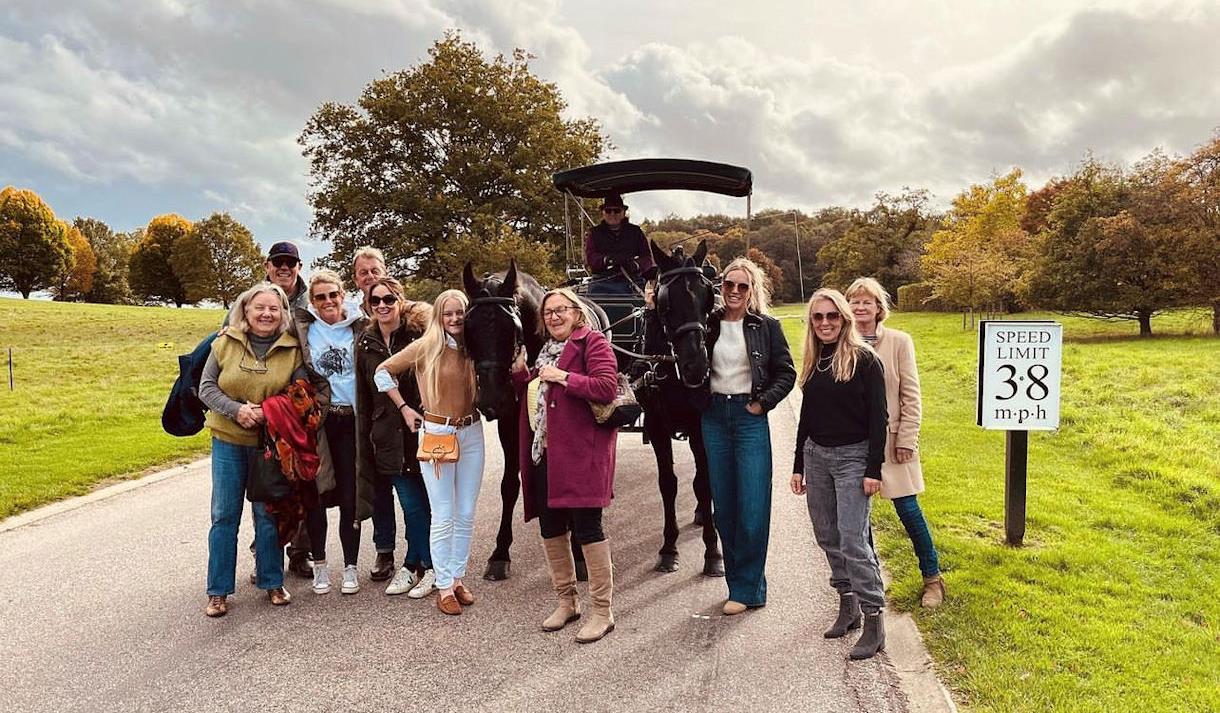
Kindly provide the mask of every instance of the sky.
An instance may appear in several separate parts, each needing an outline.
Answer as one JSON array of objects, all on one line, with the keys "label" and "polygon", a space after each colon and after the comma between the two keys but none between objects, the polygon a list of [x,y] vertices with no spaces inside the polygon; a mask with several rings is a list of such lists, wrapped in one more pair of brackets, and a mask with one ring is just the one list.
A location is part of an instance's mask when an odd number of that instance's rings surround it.
[{"label": "sky", "polygon": [[[368,81],[422,61],[432,43],[452,28],[490,53],[526,49],[536,74],[559,85],[571,117],[598,118],[615,147],[609,158],[687,157],[745,165],[754,172],[753,209],[867,206],[877,192],[926,187],[942,208],[963,188],[1020,166],[1032,187],[1070,171],[1089,152],[1105,160],[1132,162],[1155,148],[1188,154],[1220,125],[1220,2],[991,0],[843,1],[755,0],[747,3],[623,0],[613,3],[510,0],[7,0],[0,6],[0,182],[38,191],[61,218],[96,216],[120,231],[137,228],[159,213],[176,212],[194,221],[222,209],[247,225],[264,247],[284,238],[299,242],[307,262],[329,248],[309,231],[308,168],[295,141],[309,116],[323,101],[353,102]],[[745,214],[742,200],[666,191],[630,197],[633,219],[709,211]]]}]

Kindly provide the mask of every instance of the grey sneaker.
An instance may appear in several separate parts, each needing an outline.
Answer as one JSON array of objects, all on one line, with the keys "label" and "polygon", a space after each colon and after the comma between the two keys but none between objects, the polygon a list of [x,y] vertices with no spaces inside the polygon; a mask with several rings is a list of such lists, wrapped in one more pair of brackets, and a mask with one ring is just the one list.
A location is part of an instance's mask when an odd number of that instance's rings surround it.
[{"label": "grey sneaker", "polygon": [[408,593],[417,583],[419,579],[413,570],[404,566],[397,571],[392,580],[385,590],[386,595],[397,595]]},{"label": "grey sneaker", "polygon": [[348,565],[344,567],[341,589],[341,594],[354,594],[360,591],[360,587],[358,581],[357,569],[356,565]]},{"label": "grey sneaker", "polygon": [[329,568],[325,561],[320,562],[314,562],[312,566],[313,572],[313,583],[312,588],[315,594],[321,595],[329,593],[331,589]]},{"label": "grey sneaker", "polygon": [[435,589],[435,572],[431,569],[427,569],[424,573],[411,589],[408,593],[408,597],[414,599],[422,599],[432,593]]}]

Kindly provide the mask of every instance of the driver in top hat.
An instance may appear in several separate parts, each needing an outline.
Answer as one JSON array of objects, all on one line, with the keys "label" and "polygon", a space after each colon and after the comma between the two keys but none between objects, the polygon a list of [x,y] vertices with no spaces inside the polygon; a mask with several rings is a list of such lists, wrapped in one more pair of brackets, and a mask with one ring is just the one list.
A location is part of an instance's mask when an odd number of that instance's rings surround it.
[{"label": "driver in top hat", "polygon": [[646,237],[640,227],[630,222],[627,216],[627,206],[620,195],[608,195],[601,205],[602,221],[586,234],[584,246],[585,260],[594,278],[589,292],[605,294],[635,294],[635,288],[654,276],[655,266]]}]

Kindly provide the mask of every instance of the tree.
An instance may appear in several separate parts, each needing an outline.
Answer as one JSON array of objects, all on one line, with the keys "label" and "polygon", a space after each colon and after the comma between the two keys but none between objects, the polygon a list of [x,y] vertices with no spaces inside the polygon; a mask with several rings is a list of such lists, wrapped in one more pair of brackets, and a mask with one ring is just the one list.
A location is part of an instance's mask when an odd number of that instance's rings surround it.
[{"label": "tree", "polygon": [[895,196],[884,193],[877,194],[875,205],[867,211],[853,213],[850,226],[842,236],[826,244],[817,252],[817,261],[824,272],[823,284],[844,288],[858,276],[871,276],[878,280],[891,295],[896,294],[898,286],[920,280],[920,258],[923,248],[935,227],[935,221],[927,210],[929,198],[926,190],[905,189],[902,194]]},{"label": "tree", "polygon": [[169,263],[184,288],[187,301],[194,302],[210,299],[220,302],[226,309],[240,293],[258,280],[262,273],[264,261],[261,250],[250,231],[227,213],[217,212],[199,222],[174,242]]},{"label": "tree", "polygon": [[529,273],[543,285],[558,285],[564,280],[563,274],[555,268],[556,248],[550,244],[531,241],[504,225],[489,225],[481,235],[457,235],[446,240],[438,247],[437,258],[444,267],[446,275],[460,274],[467,260],[472,263],[476,274],[506,270],[510,259],[515,258],[519,270]]},{"label": "tree", "polygon": [[943,228],[934,233],[921,261],[926,278],[933,288],[933,297],[960,308],[992,307],[1015,301],[1022,272],[1028,260],[1029,236],[1020,224],[1027,213],[1027,189],[1021,181],[1021,170],[1015,169],[1005,175],[995,178],[990,185],[975,184],[958,195],[944,219]]},{"label": "tree", "polygon": [[66,227],[35,192],[9,186],[0,191],[0,288],[14,289],[27,299],[31,292],[52,286],[71,264],[72,250],[68,240]]},{"label": "tree", "polygon": [[552,172],[591,163],[600,156],[606,141],[593,119],[564,120],[566,106],[556,86],[534,77],[522,50],[488,61],[474,44],[463,41],[458,33],[449,33],[430,48],[428,62],[375,79],[364,89],[355,106],[324,103],[308,121],[298,140],[311,166],[310,200],[314,211],[312,233],[332,243],[332,253],[319,262],[345,269],[355,247],[372,244],[384,250],[391,272],[410,277],[452,280],[440,247],[451,241],[477,239],[489,225],[503,225],[528,241],[564,245],[564,210],[551,185]]},{"label": "tree", "polygon": [[145,229],[143,237],[131,254],[129,266],[129,283],[134,293],[146,300],[171,301],[179,307],[188,302],[185,289],[174,271],[171,260],[175,243],[191,231],[191,223],[177,214],[165,214],[153,218]]},{"label": "tree", "polygon": [[97,261],[93,250],[88,241],[78,228],[73,225],[65,225],[65,232],[72,254],[70,264],[60,276],[52,290],[57,301],[80,301],[92,288],[94,275],[97,267]]},{"label": "tree", "polygon": [[763,272],[767,277],[771,290],[771,294],[778,298],[782,294],[784,283],[783,271],[767,255],[757,248],[751,247],[748,252],[747,257],[761,268]]},{"label": "tree", "polygon": [[93,218],[77,217],[73,222],[73,227],[80,231],[91,247],[96,259],[96,270],[93,276],[91,288],[83,293],[82,297],[86,302],[117,304],[130,302],[132,297],[128,281],[128,264],[132,250],[139,240],[130,234],[116,233],[103,221]]},{"label": "tree", "polygon": [[1181,178],[1190,187],[1191,193],[1188,199],[1189,220],[1192,228],[1185,231],[1183,251],[1187,258],[1188,272],[1183,283],[1191,302],[1210,306],[1213,313],[1213,333],[1220,335],[1220,134],[1209,142],[1201,146],[1180,164]]},{"label": "tree", "polygon": [[1039,234],[1029,282],[1029,298],[1036,306],[1108,319],[1131,319],[1139,322],[1141,336],[1151,335],[1151,318],[1161,310],[1183,304],[1187,297],[1183,283],[1187,271],[1181,243],[1176,235],[1182,224],[1187,192],[1172,161],[1157,151],[1139,162],[1130,173],[1088,157],[1077,172],[1063,186],[1048,217],[1046,230]]}]

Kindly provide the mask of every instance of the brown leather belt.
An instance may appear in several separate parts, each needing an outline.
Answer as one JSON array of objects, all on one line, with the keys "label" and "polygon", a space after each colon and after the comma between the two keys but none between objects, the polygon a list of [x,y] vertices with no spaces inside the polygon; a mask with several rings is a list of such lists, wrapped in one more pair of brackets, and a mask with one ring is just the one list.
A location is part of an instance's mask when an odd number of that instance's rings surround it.
[{"label": "brown leather belt", "polygon": [[329,405],[328,412],[331,414],[343,416],[354,416],[354,408],[350,405]]},{"label": "brown leather belt", "polygon": [[475,412],[461,418],[455,419],[430,413],[431,412],[425,412],[423,417],[425,421],[440,425],[450,425],[459,428],[471,425],[479,419],[479,414]]}]

